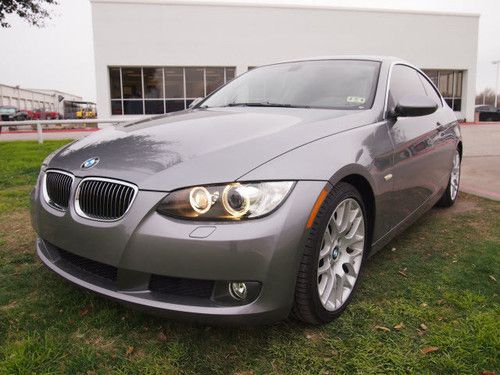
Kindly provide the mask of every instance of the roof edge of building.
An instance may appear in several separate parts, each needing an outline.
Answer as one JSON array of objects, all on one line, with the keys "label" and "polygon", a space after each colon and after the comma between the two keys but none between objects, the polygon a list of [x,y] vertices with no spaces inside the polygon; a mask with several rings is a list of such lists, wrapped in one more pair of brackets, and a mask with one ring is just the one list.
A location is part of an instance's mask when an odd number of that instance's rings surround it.
[{"label": "roof edge of building", "polygon": [[450,16],[461,17],[470,17],[479,18],[481,14],[470,12],[458,12],[436,11],[414,10],[377,8],[361,7],[350,7],[330,5],[318,5],[310,4],[310,5],[290,3],[259,3],[248,1],[229,1],[223,3],[211,0],[210,1],[196,0],[90,0],[91,3],[138,4],[163,5],[198,6],[229,7],[244,7],[267,8],[323,10],[355,11],[360,12],[387,13],[413,14],[420,15]]}]

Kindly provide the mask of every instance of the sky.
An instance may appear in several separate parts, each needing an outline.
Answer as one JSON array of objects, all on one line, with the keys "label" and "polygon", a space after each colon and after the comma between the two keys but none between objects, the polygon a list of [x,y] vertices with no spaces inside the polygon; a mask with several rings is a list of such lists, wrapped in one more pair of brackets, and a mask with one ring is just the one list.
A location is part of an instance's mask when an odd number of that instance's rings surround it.
[{"label": "sky", "polygon": [[[13,27],[6,29],[0,28],[0,83],[27,88],[35,88],[54,89],[82,96],[86,100],[95,101],[96,95],[92,31],[91,7],[89,0],[58,0],[59,4],[50,8],[52,16],[44,28],[33,27],[13,16],[7,19]],[[430,11],[469,12],[480,14],[478,53],[478,65],[476,89],[478,92],[487,87],[495,88],[496,69],[492,62],[500,59],[500,0],[247,0],[254,3],[277,3],[323,5],[349,7],[422,10]],[[220,0],[221,4],[228,0]]]}]

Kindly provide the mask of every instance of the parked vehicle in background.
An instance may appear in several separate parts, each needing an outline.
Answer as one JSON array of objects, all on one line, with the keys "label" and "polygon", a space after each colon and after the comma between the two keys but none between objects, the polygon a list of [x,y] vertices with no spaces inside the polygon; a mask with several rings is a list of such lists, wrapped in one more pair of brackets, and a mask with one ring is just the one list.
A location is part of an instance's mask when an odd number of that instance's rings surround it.
[{"label": "parked vehicle in background", "polygon": [[483,122],[496,121],[500,121],[500,110],[496,107],[492,105],[477,105],[475,108],[475,112],[478,113],[478,118],[477,116],[478,121]]},{"label": "parked vehicle in background", "polygon": [[13,106],[0,106],[0,117],[1,121],[12,121],[17,111],[17,108]]},{"label": "parked vehicle in background", "polygon": [[36,118],[36,114],[34,111],[30,110],[23,109],[16,112],[13,118],[14,121],[18,121],[35,120]]},{"label": "parked vehicle in background", "polygon": [[61,114],[55,111],[44,111],[40,112],[40,119],[51,120],[62,119],[63,117]]},{"label": "parked vehicle in background", "polygon": [[85,119],[94,118],[96,117],[96,113],[95,112],[92,108],[88,107],[89,108],[82,108],[76,112],[76,118],[79,119]]}]

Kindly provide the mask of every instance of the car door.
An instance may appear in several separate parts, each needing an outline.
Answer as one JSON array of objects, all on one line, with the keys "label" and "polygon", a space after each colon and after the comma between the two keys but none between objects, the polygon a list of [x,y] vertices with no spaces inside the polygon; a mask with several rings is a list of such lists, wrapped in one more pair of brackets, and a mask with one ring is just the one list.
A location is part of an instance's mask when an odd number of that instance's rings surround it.
[{"label": "car door", "polygon": [[[439,103],[438,111],[429,115],[414,117],[398,117],[394,119],[388,119],[389,134],[394,145],[393,166],[393,192],[392,197],[394,212],[394,224],[398,223],[412,213],[421,205],[434,194],[439,192],[443,176],[443,166],[445,162],[441,158],[438,145],[440,136],[439,131],[441,116],[440,111],[443,105]],[[403,64],[398,64],[393,67],[391,74],[387,102],[387,112],[394,110],[399,100],[408,95],[427,95],[422,79],[426,79],[414,68]]]}]

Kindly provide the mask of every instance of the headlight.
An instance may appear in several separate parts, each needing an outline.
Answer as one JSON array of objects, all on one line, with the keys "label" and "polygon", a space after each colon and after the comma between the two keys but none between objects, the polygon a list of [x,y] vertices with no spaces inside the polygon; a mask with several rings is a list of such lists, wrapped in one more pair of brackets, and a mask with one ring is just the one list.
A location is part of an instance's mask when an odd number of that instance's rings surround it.
[{"label": "headlight", "polygon": [[233,183],[223,185],[197,186],[174,191],[161,201],[156,210],[165,215],[183,218],[201,220],[237,220],[262,217],[274,211],[285,199],[292,189],[295,183],[291,181],[281,181],[277,182]]}]

